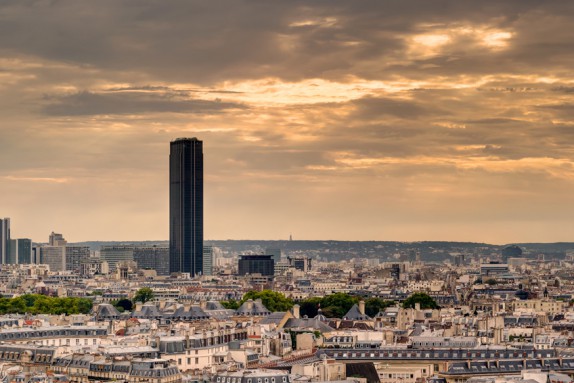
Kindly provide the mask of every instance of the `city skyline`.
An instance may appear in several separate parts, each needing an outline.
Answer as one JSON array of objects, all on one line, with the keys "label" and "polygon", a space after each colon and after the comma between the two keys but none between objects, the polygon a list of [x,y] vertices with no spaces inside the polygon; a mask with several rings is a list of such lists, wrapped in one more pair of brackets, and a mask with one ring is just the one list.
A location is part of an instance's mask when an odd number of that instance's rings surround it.
[{"label": "city skyline", "polygon": [[574,241],[574,169],[572,43],[573,2],[542,3],[523,0],[471,2],[450,1],[359,2],[205,2],[156,0],[143,3],[102,1],[20,2],[1,4],[0,65],[0,217],[10,217],[12,237],[44,242],[52,231],[64,233],[71,241],[169,239],[168,143],[179,137],[199,137],[209,149],[205,164],[205,239],[309,239],[416,241],[428,240],[467,241],[494,243]]}]

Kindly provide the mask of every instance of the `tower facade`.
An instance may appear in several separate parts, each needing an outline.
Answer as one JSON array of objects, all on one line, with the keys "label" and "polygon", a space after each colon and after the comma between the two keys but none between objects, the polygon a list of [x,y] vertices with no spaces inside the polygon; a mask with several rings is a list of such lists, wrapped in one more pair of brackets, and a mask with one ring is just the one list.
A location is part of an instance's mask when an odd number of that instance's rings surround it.
[{"label": "tower facade", "polygon": [[176,272],[189,273],[192,277],[203,273],[203,142],[195,138],[178,138],[170,143],[170,273]]},{"label": "tower facade", "polygon": [[0,218],[0,264],[4,264],[8,263],[10,255],[9,247],[10,245],[10,218]]}]

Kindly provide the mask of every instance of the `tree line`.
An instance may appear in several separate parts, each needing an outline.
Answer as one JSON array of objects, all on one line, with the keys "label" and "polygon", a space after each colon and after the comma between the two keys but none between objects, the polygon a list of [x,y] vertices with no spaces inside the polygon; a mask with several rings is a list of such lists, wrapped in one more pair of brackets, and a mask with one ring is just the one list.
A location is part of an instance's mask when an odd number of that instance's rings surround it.
[{"label": "tree line", "polygon": [[[312,297],[297,301],[295,301],[278,292],[270,290],[265,290],[261,291],[251,291],[245,294],[240,301],[232,300],[220,302],[225,308],[237,310],[247,299],[261,299],[264,306],[271,312],[284,311],[290,310],[297,303],[300,307],[300,316],[313,317],[317,315],[320,309],[323,315],[329,318],[341,318],[350,310],[353,305],[357,303],[363,298],[345,293],[336,293],[320,297]],[[422,309],[437,309],[439,306],[434,299],[425,293],[420,292],[413,294],[401,303],[401,307],[406,308],[414,308],[418,302]],[[397,301],[387,300],[376,297],[369,297],[364,299],[365,305],[365,314],[372,317],[376,315],[388,307],[397,305]]]},{"label": "tree line", "polygon": [[86,298],[70,297],[58,298],[60,297],[52,297],[39,294],[28,294],[12,298],[0,297],[0,314],[52,314],[57,315],[64,314],[68,315],[75,314],[86,314],[90,312],[93,304],[91,300]]}]

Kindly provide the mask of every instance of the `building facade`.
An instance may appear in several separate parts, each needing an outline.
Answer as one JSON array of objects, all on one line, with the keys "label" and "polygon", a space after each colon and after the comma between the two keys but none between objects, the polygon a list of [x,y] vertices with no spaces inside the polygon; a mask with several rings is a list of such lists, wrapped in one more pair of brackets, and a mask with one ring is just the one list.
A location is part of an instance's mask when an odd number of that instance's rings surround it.
[{"label": "building facade", "polygon": [[169,247],[153,246],[134,246],[133,260],[137,263],[139,269],[152,269],[156,271],[157,275],[169,275]]},{"label": "building facade", "polygon": [[239,259],[238,266],[238,275],[256,274],[260,274],[264,276],[274,276],[274,261],[272,255],[244,255]]},{"label": "building facade", "polygon": [[208,245],[204,245],[203,250],[203,275],[213,275],[214,255],[214,251],[213,246]]},{"label": "building facade", "polygon": [[195,138],[179,138],[170,143],[170,269],[171,273],[177,272],[188,273],[192,276],[203,274],[203,142]]},{"label": "building facade", "polygon": [[32,243],[32,239],[10,239],[9,253],[10,255],[7,263],[14,264],[29,264],[33,263]]},{"label": "building facade", "polygon": [[0,220],[0,264],[4,264],[8,263],[10,240],[10,218],[4,218]]}]

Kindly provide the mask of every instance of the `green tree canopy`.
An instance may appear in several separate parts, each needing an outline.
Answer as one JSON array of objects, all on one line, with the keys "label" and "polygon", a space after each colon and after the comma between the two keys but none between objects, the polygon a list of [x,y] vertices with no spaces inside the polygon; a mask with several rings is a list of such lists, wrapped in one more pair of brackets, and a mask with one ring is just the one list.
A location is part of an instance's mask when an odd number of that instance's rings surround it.
[{"label": "green tree canopy", "polygon": [[300,302],[299,303],[301,307],[300,313],[309,317],[313,317],[317,314],[319,306],[326,317],[336,317],[340,318],[344,316],[354,304],[359,303],[359,298],[345,293],[337,293],[321,297],[316,297],[308,298]]},{"label": "green tree canopy", "polygon": [[151,300],[154,298],[154,294],[151,288],[147,287],[143,287],[138,290],[135,294],[133,298],[134,303],[135,302],[139,302],[146,303],[146,302]]},{"label": "green tree canopy", "polygon": [[21,314],[29,313],[32,314],[56,314],[54,315],[64,314],[68,315],[75,314],[88,314],[92,308],[92,301],[86,298],[70,297],[59,298],[57,297],[50,297],[38,294],[27,294],[13,298],[0,298],[0,314],[16,313]]},{"label": "green tree canopy", "polygon": [[287,298],[282,294],[271,290],[264,290],[262,291],[250,291],[244,295],[240,303],[241,304],[250,299],[254,300],[261,299],[264,306],[271,312],[284,311],[291,309],[294,303],[291,299]]},{"label": "green tree canopy", "polygon": [[395,305],[395,302],[376,297],[372,297],[365,300],[365,312],[367,316],[373,317],[377,315],[381,311],[382,311],[388,307]]},{"label": "green tree canopy", "polygon": [[118,310],[122,312],[125,311],[130,311],[133,309],[133,305],[132,301],[126,298],[124,298],[113,302],[113,306],[115,306]]},{"label": "green tree canopy", "polygon": [[420,303],[420,309],[439,309],[440,307],[432,297],[427,294],[423,292],[414,293],[405,300],[404,300],[402,304],[403,308],[414,308],[416,303]]},{"label": "green tree canopy", "polygon": [[238,309],[240,305],[239,302],[233,299],[231,299],[227,301],[222,301],[220,302],[224,308],[229,309],[237,310]]}]

